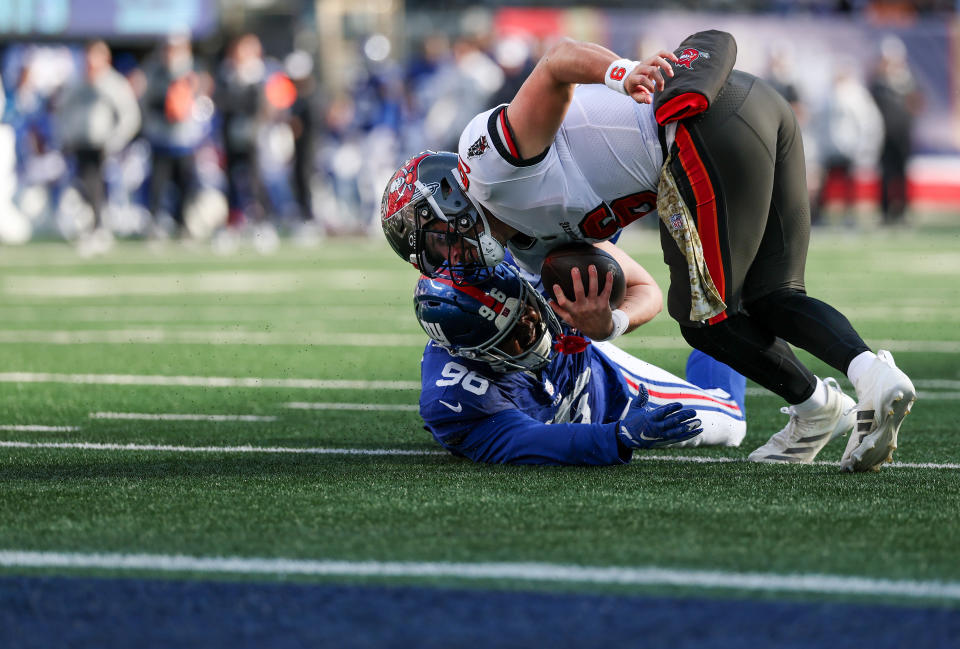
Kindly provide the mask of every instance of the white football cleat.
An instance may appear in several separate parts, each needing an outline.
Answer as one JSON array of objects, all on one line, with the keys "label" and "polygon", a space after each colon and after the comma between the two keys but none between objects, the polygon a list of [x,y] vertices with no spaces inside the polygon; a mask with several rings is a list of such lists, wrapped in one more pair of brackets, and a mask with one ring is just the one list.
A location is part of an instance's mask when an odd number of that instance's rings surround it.
[{"label": "white football cleat", "polygon": [[858,389],[857,428],[851,435],[841,460],[841,467],[844,471],[853,472],[872,470],[877,471],[884,461],[892,461],[892,455],[897,446],[898,431],[903,420],[909,412],[916,398],[916,390],[909,378],[894,363],[892,355],[887,350],[880,350],[869,369],[860,380],[860,389]]},{"label": "white football cleat", "polygon": [[803,417],[796,414],[793,407],[784,407],[780,411],[791,416],[786,427],[771,437],[768,442],[754,451],[748,456],[748,460],[758,462],[810,463],[829,441],[851,430],[855,424],[856,402],[842,391],[834,378],[828,378],[823,381],[827,389],[827,404],[819,410]]}]

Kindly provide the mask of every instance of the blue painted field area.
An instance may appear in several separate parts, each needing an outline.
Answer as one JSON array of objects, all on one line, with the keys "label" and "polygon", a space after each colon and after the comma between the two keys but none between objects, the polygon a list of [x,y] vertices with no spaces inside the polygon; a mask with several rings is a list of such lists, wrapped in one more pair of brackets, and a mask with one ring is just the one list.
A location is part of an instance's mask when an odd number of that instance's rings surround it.
[{"label": "blue painted field area", "polygon": [[205,647],[256,647],[421,648],[482,647],[548,648],[634,646],[749,648],[761,647],[898,648],[956,647],[960,639],[960,610],[863,605],[569,594],[429,588],[117,579],[11,577],[0,579],[0,646],[8,649],[62,647]]}]

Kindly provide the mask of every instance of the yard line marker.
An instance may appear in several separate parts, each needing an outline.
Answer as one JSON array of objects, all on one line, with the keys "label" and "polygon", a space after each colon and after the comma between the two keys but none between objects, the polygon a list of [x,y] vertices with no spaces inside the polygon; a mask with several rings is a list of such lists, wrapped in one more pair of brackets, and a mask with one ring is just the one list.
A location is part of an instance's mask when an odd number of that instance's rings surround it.
[{"label": "yard line marker", "polygon": [[[322,315],[324,319],[356,321],[364,321],[376,316],[378,322],[388,321],[409,324],[407,303],[392,305],[381,304],[371,305],[336,306],[321,303],[303,304],[296,306],[280,303],[261,302],[257,303],[202,305],[154,305],[150,306],[101,304],[97,305],[34,304],[30,305],[0,305],[0,318],[5,322],[49,322],[53,312],[63,320],[82,322],[137,321],[162,323],[171,322],[188,322],[196,324],[227,323],[234,325],[239,322],[282,318],[289,319],[317,318]],[[956,317],[960,320],[960,308]]]},{"label": "yard line marker", "polygon": [[88,414],[91,419],[126,420],[146,420],[179,421],[232,422],[270,422],[277,421],[278,416],[242,415],[205,414],[151,413],[93,412]]},{"label": "yard line marker", "polygon": [[[746,463],[747,459],[741,458],[694,456],[652,455],[641,454],[634,455],[634,460],[686,462],[710,464],[717,463]],[[891,468],[939,469],[960,470],[960,463],[919,463],[893,462],[882,465]],[[840,463],[831,461],[815,461],[808,463],[798,463],[798,465],[830,466],[838,467]]]},{"label": "yard line marker", "polygon": [[362,411],[419,411],[419,405],[397,404],[379,404],[357,403],[315,402],[290,402],[284,404],[284,407],[293,409],[316,410],[339,410]]},{"label": "yard line marker", "polygon": [[433,450],[383,449],[303,447],[257,447],[249,445],[231,446],[195,446],[123,443],[67,442],[44,442],[0,441],[0,448],[49,449],[65,449],[107,451],[135,451],[189,453],[253,453],[276,454],[337,455],[390,456],[425,456],[448,455],[447,451]]},{"label": "yard line marker", "polygon": [[72,426],[58,426],[36,425],[0,425],[0,431],[17,432],[74,432],[80,430],[80,427]]},{"label": "yard line marker", "polygon": [[109,276],[92,274],[48,275],[26,275],[8,274],[0,285],[1,292],[11,295],[51,298],[74,297],[182,295],[223,294],[255,294],[303,291],[315,286],[323,286],[326,291],[369,290],[388,288],[397,281],[397,274],[391,271],[377,270],[343,270],[336,271],[258,271],[216,270],[191,273],[133,273]]},{"label": "yard line marker", "polygon": [[[251,453],[329,455],[404,456],[443,456],[450,455],[446,450],[418,450],[375,448],[281,447],[261,447],[249,445],[231,446],[196,446],[153,444],[78,442],[34,442],[10,440],[0,442],[0,448],[47,449],[67,449],[101,451],[129,451],[195,453]],[[672,455],[648,455],[639,453],[634,455],[634,461],[658,461],[709,464],[734,463],[747,463],[746,458]],[[886,465],[888,468],[960,470],[960,463],[916,463],[894,462]],[[806,465],[839,467],[839,462],[815,461]]]},{"label": "yard line marker", "polygon": [[56,383],[81,384],[159,386],[194,387],[215,387],[230,388],[234,387],[298,389],[419,390],[421,386],[419,381],[341,380],[303,379],[275,379],[255,377],[168,376],[164,375],[96,374],[74,374],[31,372],[0,372],[0,383],[10,382],[15,383]]},{"label": "yard line marker", "polygon": [[[33,372],[0,372],[0,383],[51,383],[152,386],[282,388],[373,390],[377,389],[394,390],[419,390],[422,384],[418,381],[348,380],[299,379],[275,379],[256,377],[223,377],[105,374],[76,374]],[[934,379],[913,381],[917,387],[940,388],[960,388],[960,381]],[[960,392],[921,392],[920,399],[935,399],[952,400],[960,398]],[[748,387],[746,393],[750,396],[776,396],[764,388]]]},{"label": "yard line marker", "polygon": [[951,389],[960,390],[960,380],[936,379],[921,379],[912,381],[919,388],[942,389]]},{"label": "yard line marker", "polygon": [[[886,349],[895,352],[950,353],[960,353],[960,341],[954,340],[919,340],[887,339],[885,340],[871,340],[870,342],[873,348]],[[617,345],[627,351],[638,349],[690,349],[684,340],[678,336],[632,336],[619,337]]]},{"label": "yard line marker", "polygon": [[434,578],[510,580],[542,582],[569,582],[618,585],[694,587],[773,592],[822,593],[846,595],[870,595],[951,600],[960,600],[960,582],[886,579],[866,577],[823,574],[786,574],[751,572],[733,572],[626,566],[586,566],[569,564],[504,562],[475,563],[431,562],[355,561],[244,557],[202,557],[179,555],[44,552],[1,550],[0,566],[18,568],[101,569],[123,571],[195,572],[225,574],[258,574],[351,577]]},{"label": "yard line marker", "polygon": [[[917,393],[920,400],[945,400],[950,401],[960,399],[960,391],[949,392],[947,391],[932,391],[922,390]],[[756,396],[777,397],[777,395],[764,388],[758,387],[748,387],[746,390],[746,395],[751,396]],[[938,381],[914,381],[915,387],[922,387],[922,383],[942,383]]]},{"label": "yard line marker", "polygon": [[[326,347],[421,347],[428,341],[426,334],[342,333],[316,332],[312,333],[292,333],[261,331],[213,330],[180,330],[155,327],[112,330],[0,330],[0,343],[27,343],[72,345],[77,344],[151,344],[282,345],[302,345]],[[875,346],[897,352],[960,353],[960,341],[940,340],[873,340]],[[687,343],[677,336],[638,336],[620,339],[619,345],[627,351],[634,349],[689,349]]]},{"label": "yard line marker", "polygon": [[307,333],[280,333],[260,331],[216,330],[173,330],[156,327],[114,330],[0,330],[0,343],[27,343],[69,345],[94,344],[199,344],[267,346],[296,345],[326,347],[422,347],[427,341],[426,334],[340,333],[321,332]]}]

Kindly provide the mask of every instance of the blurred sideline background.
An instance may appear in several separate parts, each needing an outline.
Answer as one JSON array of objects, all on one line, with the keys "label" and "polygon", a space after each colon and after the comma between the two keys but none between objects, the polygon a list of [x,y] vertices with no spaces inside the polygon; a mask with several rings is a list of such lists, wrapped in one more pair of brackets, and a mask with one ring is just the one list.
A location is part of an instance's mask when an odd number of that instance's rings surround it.
[{"label": "blurred sideline background", "polygon": [[0,4],[0,114],[0,245],[22,244],[33,239],[64,239],[84,256],[107,252],[117,238],[211,242],[214,251],[227,253],[249,243],[264,254],[275,250],[283,236],[308,245],[332,235],[380,235],[377,219],[381,190],[400,162],[421,149],[453,149],[462,127],[480,110],[509,101],[546,46],[560,35],[602,43],[624,56],[638,58],[658,48],[674,49],[687,34],[710,27],[731,32],[740,46],[737,67],[772,80],[793,105],[803,126],[814,224],[858,230],[956,222],[960,213],[960,22],[957,1],[705,0],[701,2],[657,2],[529,3],[396,0],[7,0]]}]

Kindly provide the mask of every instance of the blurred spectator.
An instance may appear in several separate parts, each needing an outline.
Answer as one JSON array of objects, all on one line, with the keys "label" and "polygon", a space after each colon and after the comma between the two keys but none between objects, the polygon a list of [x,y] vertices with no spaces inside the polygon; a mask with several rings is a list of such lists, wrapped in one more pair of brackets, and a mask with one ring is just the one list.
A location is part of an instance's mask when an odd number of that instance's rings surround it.
[{"label": "blurred spectator", "polygon": [[160,55],[146,63],[144,71],[146,82],[143,98],[144,134],[151,146],[152,166],[148,203],[151,214],[156,220],[165,206],[165,200],[171,181],[175,190],[175,194],[170,212],[179,233],[183,230],[186,201],[198,185],[195,155],[209,135],[210,121],[213,115],[213,105],[209,98],[209,79],[195,68],[191,44],[188,36],[176,35],[168,38],[161,48]]},{"label": "blurred spectator", "polygon": [[920,111],[922,99],[907,63],[906,49],[902,41],[893,35],[882,39],[880,57],[869,85],[869,89],[883,118],[884,134],[880,158],[880,172],[881,204],[883,223],[887,225],[902,223],[908,202],[906,169],[912,148],[912,135],[914,116]]},{"label": "blurred spectator", "polygon": [[316,86],[313,76],[313,59],[307,52],[297,50],[286,57],[284,65],[286,73],[295,85],[296,98],[290,109],[289,119],[294,141],[294,158],[293,189],[302,222],[311,222],[313,218],[311,183],[314,175],[316,116]]},{"label": "blurred spectator", "polygon": [[[6,52],[5,63],[16,80],[5,108],[3,120],[14,128],[19,194],[31,193],[34,188],[53,186],[65,175],[65,166],[56,142],[54,122],[51,111],[51,98],[74,72],[73,60],[68,49],[63,46],[40,47],[28,46],[24,47],[12,47]],[[46,190],[40,190],[44,195],[42,202],[46,202]]]},{"label": "blurred spectator", "polygon": [[92,236],[106,244],[113,238],[107,230],[101,230],[103,212],[107,199],[104,175],[104,162],[106,157],[117,153],[130,143],[140,127],[140,110],[134,93],[126,79],[111,66],[111,51],[104,41],[93,41],[85,47],[85,75],[66,87],[58,100],[55,115],[58,135],[64,152],[73,156],[75,165],[75,181],[80,194],[93,210],[93,231],[86,234],[85,239]]},{"label": "blurred spectator", "polygon": [[504,72],[491,57],[481,50],[473,39],[460,38],[453,44],[453,59],[441,64],[422,87],[429,104],[425,119],[425,131],[429,146],[444,150],[455,149],[463,126],[476,114],[488,107],[494,94],[504,84]]},{"label": "blurred spectator", "polygon": [[790,104],[801,123],[804,122],[803,107],[794,76],[793,54],[786,47],[777,47],[770,51],[768,61],[768,68],[766,79]]},{"label": "blurred spectator", "polygon": [[268,198],[260,172],[257,151],[257,142],[264,85],[268,76],[259,38],[253,34],[244,34],[231,43],[218,73],[216,103],[221,116],[222,139],[226,164],[227,192],[231,224],[241,224],[248,219],[259,222],[264,219]]},{"label": "blurred spectator", "polygon": [[875,166],[883,134],[882,118],[869,92],[855,75],[850,64],[839,62],[834,75],[832,89],[829,93],[816,121],[823,174],[823,178],[812,215],[812,223],[822,223],[824,207],[831,187],[839,186],[843,197],[846,224],[852,224],[854,219],[853,211],[857,198],[857,170]]},{"label": "blurred spectator", "polygon": [[511,102],[522,84],[532,71],[536,63],[532,55],[530,44],[526,39],[519,36],[512,36],[499,40],[496,44],[494,52],[495,59],[503,71],[503,82],[488,100],[489,107]]}]

